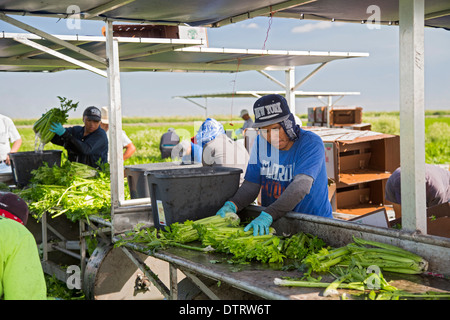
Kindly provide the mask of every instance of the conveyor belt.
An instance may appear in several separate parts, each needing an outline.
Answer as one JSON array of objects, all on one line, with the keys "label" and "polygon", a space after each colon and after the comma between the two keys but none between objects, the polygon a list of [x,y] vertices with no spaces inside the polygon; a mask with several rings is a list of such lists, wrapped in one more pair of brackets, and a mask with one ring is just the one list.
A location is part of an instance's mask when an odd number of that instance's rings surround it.
[{"label": "conveyor belt", "polygon": [[[233,264],[227,263],[228,256],[222,254],[212,253],[204,253],[186,249],[176,248],[170,248],[153,253],[147,252],[143,246],[132,244],[128,244],[124,247],[151,255],[157,258],[170,263],[178,269],[207,277],[230,285],[238,289],[255,295],[264,299],[275,300],[321,300],[340,299],[342,293],[355,294],[355,291],[343,290],[339,290],[339,295],[331,297],[322,296],[323,288],[316,288],[282,287],[278,286],[273,283],[274,278],[291,277],[300,277],[303,275],[298,271],[283,271],[276,267],[268,264],[257,263],[243,264]],[[424,293],[428,291],[446,292],[450,292],[450,280],[428,275],[403,275],[392,273],[384,273],[384,277],[389,281],[393,280],[391,284],[399,289],[415,293]],[[324,275],[321,281],[330,282],[334,279],[329,275]]]}]

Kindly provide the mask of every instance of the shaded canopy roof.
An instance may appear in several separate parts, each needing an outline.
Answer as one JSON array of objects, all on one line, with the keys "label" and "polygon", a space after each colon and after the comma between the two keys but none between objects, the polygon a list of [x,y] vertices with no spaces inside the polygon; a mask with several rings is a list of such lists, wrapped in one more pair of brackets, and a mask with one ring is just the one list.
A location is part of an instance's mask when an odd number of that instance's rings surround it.
[{"label": "shaded canopy roof", "polygon": [[[62,18],[67,18],[69,14],[80,12],[82,18],[91,19],[107,19],[119,21],[140,22],[159,24],[187,24],[193,26],[220,26],[258,16],[266,16],[275,12],[275,16],[297,18],[344,21],[360,23],[370,18],[372,11],[367,12],[369,7],[375,5],[380,7],[381,23],[397,24],[399,19],[398,8],[399,0],[252,0],[222,0],[218,1],[206,0],[172,1],[150,0],[77,0],[75,5],[73,0],[45,0],[41,1],[27,0],[0,0],[0,10],[7,14],[50,16]],[[425,26],[450,29],[450,0],[425,0]]]},{"label": "shaded canopy roof", "polygon": [[[190,47],[201,44],[202,40],[146,38],[136,38],[118,37],[121,71],[190,71],[213,72],[231,72],[253,70],[285,70],[290,67],[322,63],[340,59],[359,57],[367,57],[368,53],[298,51],[237,49]],[[82,67],[25,44],[19,41],[30,41],[44,46],[65,55],[100,69],[105,69],[105,65],[87,58],[80,54],[33,34],[13,33],[0,34],[0,71],[44,71],[53,72],[70,69],[78,69]],[[105,46],[106,38],[101,36],[74,36],[66,35],[56,37],[101,57],[106,57]]]},{"label": "shaded canopy roof", "polygon": [[[287,93],[284,91],[262,91],[255,90],[251,91],[242,91],[230,92],[216,93],[196,94],[180,96],[177,96],[177,98],[232,98],[236,97],[245,98],[257,98],[269,94],[277,94],[284,95]],[[319,97],[326,96],[336,96],[355,95],[359,95],[359,92],[334,92],[304,91],[295,91],[294,93],[296,97],[301,98]]]}]

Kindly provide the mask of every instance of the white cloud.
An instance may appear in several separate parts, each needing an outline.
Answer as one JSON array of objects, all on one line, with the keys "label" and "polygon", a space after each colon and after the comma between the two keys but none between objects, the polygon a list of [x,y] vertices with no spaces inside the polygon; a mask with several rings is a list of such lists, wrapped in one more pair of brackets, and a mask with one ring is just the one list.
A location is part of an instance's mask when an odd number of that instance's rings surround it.
[{"label": "white cloud", "polygon": [[336,22],[324,21],[320,21],[322,22],[313,23],[309,23],[299,26],[297,26],[291,29],[292,34],[293,33],[307,33],[315,30],[319,30],[331,28],[335,26],[339,26],[344,25],[344,23]]},{"label": "white cloud", "polygon": [[254,23],[251,23],[247,24],[243,24],[242,27],[248,29],[257,29],[259,28],[258,24]]}]

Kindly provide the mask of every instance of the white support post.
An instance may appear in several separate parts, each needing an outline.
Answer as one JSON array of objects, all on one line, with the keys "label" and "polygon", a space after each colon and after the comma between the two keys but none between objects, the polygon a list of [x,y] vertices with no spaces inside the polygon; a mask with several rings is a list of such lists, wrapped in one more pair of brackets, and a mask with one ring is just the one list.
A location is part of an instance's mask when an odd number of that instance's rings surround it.
[{"label": "white support post", "polygon": [[330,118],[332,106],[333,105],[332,101],[332,97],[330,96],[329,95],[327,100],[326,118],[327,116],[326,121],[328,129],[330,126]]},{"label": "white support post", "polygon": [[399,0],[400,67],[400,151],[402,176],[401,185],[402,229],[411,232],[418,231],[425,234],[427,229],[426,216],[425,167],[425,140],[424,109],[424,0]]},{"label": "white support post", "polygon": [[108,77],[109,109],[109,149],[110,159],[111,181],[111,209],[113,214],[115,208],[119,207],[120,202],[124,202],[124,177],[122,137],[121,100],[120,75],[118,41],[113,36],[112,22],[107,20],[106,33],[106,51],[108,63],[107,73]]},{"label": "white support post", "polygon": [[285,82],[286,82],[285,86],[286,94],[285,94],[287,102],[289,106],[291,113],[295,114],[296,112],[295,97],[295,93],[294,89],[295,85],[295,69],[296,68],[292,67],[285,71]]}]

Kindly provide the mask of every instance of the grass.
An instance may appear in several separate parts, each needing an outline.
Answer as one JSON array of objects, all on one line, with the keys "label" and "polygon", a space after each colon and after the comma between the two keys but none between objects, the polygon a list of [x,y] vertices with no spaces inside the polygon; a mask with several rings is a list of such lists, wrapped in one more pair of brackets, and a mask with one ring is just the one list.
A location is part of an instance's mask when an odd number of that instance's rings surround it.
[{"label": "grass", "polygon": [[[124,165],[130,165],[144,163],[151,163],[165,161],[160,157],[159,142],[161,135],[171,127],[175,128],[177,133],[184,139],[190,139],[197,130],[203,118],[199,117],[127,117],[122,119],[123,128],[135,145],[137,149],[134,155],[129,159],[125,161]],[[433,164],[450,164],[450,117],[450,111],[445,110],[435,111],[426,110],[425,115],[425,140],[426,162]],[[363,117],[363,122],[371,123],[373,131],[389,134],[400,135],[400,125],[399,112],[364,112]],[[34,133],[31,127],[37,119],[13,119],[23,139],[23,143],[20,151],[34,151]],[[241,125],[241,119],[237,117],[231,118],[225,115],[218,115],[213,117],[222,122],[225,129],[238,129]],[[61,147],[50,143],[45,146],[45,150],[54,149],[65,150]],[[69,124],[77,126],[81,123],[80,119],[69,119]],[[307,114],[299,114],[300,119],[307,119]]]},{"label": "grass", "polygon": [[[431,164],[450,164],[450,112],[429,112],[425,119],[425,162]],[[400,121],[398,113],[365,113],[363,117],[363,122],[367,122],[372,124],[372,130],[383,133],[399,135],[400,133]]]}]

